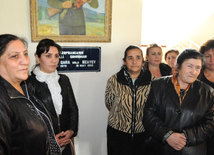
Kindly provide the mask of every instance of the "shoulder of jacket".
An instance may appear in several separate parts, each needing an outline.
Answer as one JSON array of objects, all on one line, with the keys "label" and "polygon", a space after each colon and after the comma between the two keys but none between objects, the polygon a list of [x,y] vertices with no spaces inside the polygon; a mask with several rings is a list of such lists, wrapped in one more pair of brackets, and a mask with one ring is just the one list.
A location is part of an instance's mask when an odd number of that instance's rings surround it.
[{"label": "shoulder of jacket", "polygon": [[0,99],[5,97],[7,95],[7,91],[4,86],[0,85]]},{"label": "shoulder of jacket", "polygon": [[160,65],[160,69],[163,73],[164,71],[166,75],[170,75],[172,70],[170,66],[164,63],[161,63]]},{"label": "shoulder of jacket", "polygon": [[107,81],[107,85],[114,85],[119,82],[117,80],[117,75],[115,74],[111,76]]},{"label": "shoulder of jacket", "polygon": [[65,80],[69,80],[69,77],[67,75],[63,74],[59,74],[60,78],[61,79]]},{"label": "shoulder of jacket", "polygon": [[35,75],[33,74],[34,75],[31,74],[26,81],[27,86],[30,87],[28,86],[32,87],[30,86],[35,86],[36,84],[40,84],[44,83],[45,85],[45,82],[41,82],[37,80]]},{"label": "shoulder of jacket", "polygon": [[214,92],[214,89],[210,86],[204,82],[197,79],[196,80],[194,83],[194,86],[200,88],[207,90],[207,91]]},{"label": "shoulder of jacket", "polygon": [[117,79],[117,74],[114,74],[110,77],[109,77],[108,81],[115,80]]},{"label": "shoulder of jacket", "polygon": [[164,76],[157,79],[155,79],[152,81],[152,85],[164,85],[168,83],[171,83],[172,79],[172,76]]},{"label": "shoulder of jacket", "polygon": [[30,81],[35,79],[35,75],[34,74],[30,74],[32,75],[29,75],[27,80],[25,81]]},{"label": "shoulder of jacket", "polygon": [[46,82],[41,82],[37,80],[35,74],[31,74],[26,81],[27,85],[32,84],[33,85],[37,83],[44,83]]}]

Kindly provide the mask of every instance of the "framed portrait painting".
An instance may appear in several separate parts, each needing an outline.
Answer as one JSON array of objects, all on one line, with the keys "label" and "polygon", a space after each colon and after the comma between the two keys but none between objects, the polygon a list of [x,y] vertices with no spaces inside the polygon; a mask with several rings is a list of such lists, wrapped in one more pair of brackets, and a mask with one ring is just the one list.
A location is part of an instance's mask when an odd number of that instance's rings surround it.
[{"label": "framed portrait painting", "polygon": [[35,42],[39,41],[44,38],[49,38],[54,40],[58,42],[111,42],[111,24],[112,4],[112,0],[30,0],[30,5],[31,27],[31,33],[32,41]]}]

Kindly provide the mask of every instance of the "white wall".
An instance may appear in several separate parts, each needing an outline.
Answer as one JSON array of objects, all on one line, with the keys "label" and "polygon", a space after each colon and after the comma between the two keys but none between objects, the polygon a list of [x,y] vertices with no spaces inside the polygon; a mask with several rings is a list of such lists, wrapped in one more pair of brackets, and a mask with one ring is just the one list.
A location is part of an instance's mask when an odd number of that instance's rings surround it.
[{"label": "white wall", "polygon": [[[108,111],[106,109],[104,102],[104,93],[107,79],[113,74],[117,72],[122,64],[123,53],[126,47],[131,44],[140,44],[141,36],[141,22],[142,0],[112,0],[112,41],[109,43],[59,43],[60,45],[67,46],[100,46],[102,50],[101,53],[101,72],[68,73],[74,90],[79,109],[79,132],[77,138],[75,139],[77,155],[106,155],[106,131]],[[35,61],[34,56],[33,56],[37,43],[31,43],[30,20],[30,8],[28,0],[1,0],[0,9],[0,34],[5,33],[11,33],[26,38],[29,44],[29,52],[31,59],[31,67]]]}]

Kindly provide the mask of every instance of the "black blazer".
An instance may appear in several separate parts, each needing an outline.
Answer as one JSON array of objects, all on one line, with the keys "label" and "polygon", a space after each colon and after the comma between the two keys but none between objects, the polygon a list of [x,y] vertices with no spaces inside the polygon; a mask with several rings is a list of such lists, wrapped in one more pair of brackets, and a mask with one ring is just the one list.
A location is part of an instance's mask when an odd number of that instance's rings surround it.
[{"label": "black blazer", "polygon": [[[152,82],[152,87],[147,101],[144,110],[144,115],[143,122],[147,132],[151,134],[153,138],[159,141],[159,147],[157,150],[161,153],[165,155],[171,154],[188,155],[204,155],[206,152],[206,145],[205,140],[213,135],[214,131],[214,90],[210,87],[202,82],[197,80],[191,85],[181,105],[180,105],[178,96],[176,92],[172,83],[172,77],[170,76],[168,77],[163,77]],[[187,140],[187,146],[180,151],[176,151],[166,144],[162,142],[164,135],[170,130],[181,133],[185,133]]]},{"label": "black blazer", "polygon": [[42,118],[39,110],[37,110],[29,96],[27,92],[27,88],[25,82],[22,82],[21,85],[26,96],[23,95],[14,88],[11,84],[1,77],[0,78],[0,154],[3,155],[49,155],[50,151],[49,139],[48,132],[45,122]]},{"label": "black blazer", "polygon": [[78,109],[72,87],[68,77],[66,75],[60,74],[59,83],[61,87],[61,93],[63,101],[62,102],[63,104],[62,109],[62,113],[58,119],[53,103],[50,92],[46,83],[44,82],[39,82],[36,78],[34,74],[32,72],[32,75],[28,78],[27,82],[29,90],[29,92],[33,94],[40,100],[41,100],[44,105],[49,112],[53,123],[53,126],[55,134],[60,133],[58,132],[69,130],[69,129],[74,131],[74,135],[72,136],[77,136],[78,126]]}]

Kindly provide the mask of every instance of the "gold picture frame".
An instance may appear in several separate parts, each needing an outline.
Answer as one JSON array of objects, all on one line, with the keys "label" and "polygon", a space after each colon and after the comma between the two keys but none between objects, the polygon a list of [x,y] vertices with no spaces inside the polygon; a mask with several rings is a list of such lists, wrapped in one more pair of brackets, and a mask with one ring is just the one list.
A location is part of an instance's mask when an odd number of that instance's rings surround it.
[{"label": "gold picture frame", "polygon": [[[37,42],[45,38],[49,38],[54,40],[58,42],[111,42],[111,28],[112,6],[112,0],[87,0],[87,2],[81,4],[82,0],[64,0],[67,1],[71,1],[72,8],[66,9],[62,9],[54,6],[57,4],[62,3],[62,0],[34,0],[30,0],[30,6],[31,28],[31,38],[33,42]],[[83,12],[83,18],[79,15]],[[73,26],[68,25],[78,23]],[[56,1],[59,1],[59,3],[56,3]],[[80,23],[84,20],[85,22]],[[89,8],[94,6],[94,8]],[[75,14],[77,11],[77,15]]]}]

